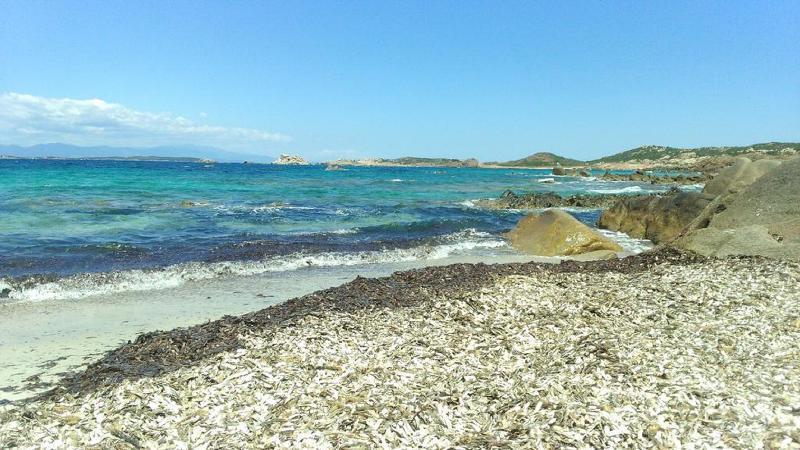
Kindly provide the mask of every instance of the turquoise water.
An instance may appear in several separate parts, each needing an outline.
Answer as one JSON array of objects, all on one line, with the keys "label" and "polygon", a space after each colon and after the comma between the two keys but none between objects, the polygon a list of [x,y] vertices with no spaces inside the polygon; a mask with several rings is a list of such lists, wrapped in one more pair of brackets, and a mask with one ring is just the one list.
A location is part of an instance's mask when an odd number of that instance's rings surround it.
[{"label": "turquoise water", "polygon": [[[0,291],[6,299],[47,298],[65,294],[66,284],[71,286],[70,296],[100,285],[115,284],[119,289],[140,288],[142,283],[179,283],[188,279],[294,269],[311,265],[331,265],[397,259],[432,258],[455,252],[511,252],[499,236],[514,225],[523,212],[493,211],[473,207],[472,200],[499,196],[504,190],[576,193],[638,192],[664,190],[664,186],[561,177],[552,185],[538,182],[551,176],[547,170],[355,167],[327,172],[322,165],[292,166],[150,162],[34,160],[0,160]],[[598,211],[580,211],[572,213],[589,224],[596,222]]]}]

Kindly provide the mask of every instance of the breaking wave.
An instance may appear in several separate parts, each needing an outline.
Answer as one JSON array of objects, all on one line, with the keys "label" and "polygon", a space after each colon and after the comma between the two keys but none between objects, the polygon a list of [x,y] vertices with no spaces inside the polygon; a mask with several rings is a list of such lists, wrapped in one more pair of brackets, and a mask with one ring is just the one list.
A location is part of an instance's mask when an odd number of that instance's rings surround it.
[{"label": "breaking wave", "polygon": [[16,278],[0,278],[0,292],[6,301],[40,301],[58,299],[78,299],[95,295],[105,295],[131,291],[141,291],[174,288],[188,282],[228,277],[255,275],[273,272],[293,271],[311,267],[328,267],[386,263],[421,260],[436,260],[481,249],[495,249],[508,247],[505,241],[493,234],[468,229],[435,238],[429,242],[414,247],[351,252],[298,253],[255,261],[188,262],[157,269],[141,269],[96,273],[86,273],[59,278],[48,276],[32,276]]},{"label": "breaking wave", "polygon": [[614,194],[637,193],[644,192],[644,189],[640,186],[628,186],[623,188],[599,189],[589,189],[588,191],[590,192],[604,194]]}]

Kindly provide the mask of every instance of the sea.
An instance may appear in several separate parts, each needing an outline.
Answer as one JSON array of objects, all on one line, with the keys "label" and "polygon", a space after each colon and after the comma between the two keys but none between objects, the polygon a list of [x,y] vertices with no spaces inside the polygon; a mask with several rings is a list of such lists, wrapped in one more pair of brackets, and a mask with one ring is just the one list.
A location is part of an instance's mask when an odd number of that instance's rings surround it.
[{"label": "sea", "polygon": [[[107,352],[145,333],[195,325],[227,315],[245,314],[360,277],[380,277],[401,270],[456,263],[559,262],[516,253],[502,237],[529,211],[479,208],[477,200],[497,198],[508,189],[517,193],[553,191],[563,195],[661,192],[666,186],[551,175],[550,170],[466,168],[384,167],[348,167],[330,172],[323,165],[291,166],[252,164],[87,160],[0,160],[0,362],[0,408],[45,391],[67,373],[78,371]],[[601,229],[631,254],[650,248],[651,243]],[[584,223],[594,227],[601,212],[595,209],[567,210]]]},{"label": "sea", "polygon": [[[433,260],[464,254],[487,258],[515,253],[502,238],[527,211],[477,208],[477,199],[496,198],[509,189],[517,193],[552,191],[563,195],[578,194],[641,193],[667,190],[665,186],[631,182],[607,182],[594,177],[553,177],[550,170],[410,167],[351,167],[330,171],[324,165],[292,166],[257,164],[74,160],[0,160],[0,302],[72,299],[124,291],[166,288],[197,280],[307,269],[416,260]],[[631,253],[647,248],[648,243],[612,233]],[[593,226],[599,218],[600,210],[570,210],[580,220]]]}]

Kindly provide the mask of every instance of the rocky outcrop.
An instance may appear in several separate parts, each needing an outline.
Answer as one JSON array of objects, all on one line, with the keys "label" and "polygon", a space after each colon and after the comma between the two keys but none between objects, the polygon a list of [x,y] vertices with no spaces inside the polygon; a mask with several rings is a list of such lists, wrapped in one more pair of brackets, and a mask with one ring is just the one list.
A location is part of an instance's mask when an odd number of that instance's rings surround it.
[{"label": "rocky outcrop", "polygon": [[590,208],[609,208],[621,199],[644,197],[654,197],[650,194],[638,195],[610,194],[594,195],[574,195],[563,197],[553,192],[516,194],[512,191],[508,190],[502,194],[500,198],[492,200],[482,200],[475,202],[479,206],[488,208],[505,209],[537,209],[561,207]]},{"label": "rocky outcrop", "polygon": [[773,169],[781,165],[781,161],[773,160],[765,160],[751,161],[746,158],[736,158],[733,164],[719,172],[716,176],[707,183],[703,190],[704,193],[714,196],[733,194],[745,189],[762,176]]},{"label": "rocky outcrop", "polygon": [[563,256],[574,255],[605,250],[616,252],[622,251],[621,246],[613,241],[599,234],[564,211],[551,209],[539,215],[530,215],[520,220],[516,227],[506,235],[514,249],[530,254],[544,256]]},{"label": "rocky outcrop", "polygon": [[560,164],[556,163],[552,170],[552,174],[554,175],[561,176],[566,175],[566,169],[562,168]]},{"label": "rocky outcrop", "polygon": [[712,200],[709,196],[698,193],[681,192],[672,195],[636,197],[620,199],[613,206],[602,213],[598,225],[602,228],[623,232],[633,237],[649,239],[655,243],[666,242],[674,238],[699,215]]},{"label": "rocky outcrop", "polygon": [[693,251],[708,256],[753,255],[800,260],[800,158],[795,158],[775,165],[775,161],[761,160],[753,162],[741,158],[732,166],[720,172],[717,183],[708,183],[709,194],[718,193],[713,203],[670,245],[677,248]]},{"label": "rocky outcrop", "polygon": [[[723,212],[738,195],[767,173],[781,165],[780,161],[770,160],[760,160],[753,162],[745,158],[737,158],[732,165],[724,169],[706,184],[702,193],[681,193],[661,198],[629,199],[621,200],[602,214],[599,223],[601,228],[624,232],[632,236],[649,239],[656,243],[666,243],[696,230],[707,228],[715,220],[719,221],[726,216]],[[726,249],[723,253],[731,251],[737,240],[730,241],[731,233],[721,234],[714,232],[701,232],[700,235],[707,233],[710,246],[724,243]],[[705,244],[701,244],[694,236],[691,245],[688,240],[682,241],[685,248],[694,250],[703,249]],[[737,215],[745,221],[740,225],[747,225],[753,223],[750,217],[755,211]],[[645,173],[633,173],[632,177],[644,177]],[[756,230],[750,229],[747,236],[754,237]],[[765,199],[770,205],[773,201]]]},{"label": "rocky outcrop", "polygon": [[629,174],[616,174],[607,170],[600,178],[605,181],[623,181],[644,182],[654,184],[681,184],[679,185],[704,183],[710,178],[706,175],[657,175],[637,170],[633,173]]},{"label": "rocky outcrop", "polygon": [[476,168],[480,167],[480,161],[474,158],[470,158],[462,161],[462,167],[469,168]]},{"label": "rocky outcrop", "polygon": [[273,164],[282,165],[309,165],[309,162],[305,160],[305,159],[298,155],[293,155],[281,154],[279,158],[273,162]]}]

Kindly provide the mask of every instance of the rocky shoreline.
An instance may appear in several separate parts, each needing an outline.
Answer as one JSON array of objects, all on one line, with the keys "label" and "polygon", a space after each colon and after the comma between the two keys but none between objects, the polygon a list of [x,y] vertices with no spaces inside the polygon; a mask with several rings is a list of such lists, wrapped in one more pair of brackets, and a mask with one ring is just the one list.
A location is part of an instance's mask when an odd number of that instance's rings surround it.
[{"label": "rocky shoreline", "polygon": [[553,192],[533,192],[518,194],[508,190],[502,193],[498,199],[483,199],[474,202],[476,206],[495,209],[528,209],[561,208],[569,207],[576,208],[591,208],[606,209],[611,207],[622,199],[637,198],[643,197],[650,198],[680,192],[675,188],[666,193],[652,194],[608,194],[588,195],[578,194],[565,197]]},{"label": "rocky shoreline", "polygon": [[113,352],[46,396],[0,413],[0,446],[109,447],[307,447],[386,446],[390,447],[667,446],[692,443],[702,446],[796,445],[800,439],[798,365],[795,342],[800,338],[799,265],[756,258],[708,259],[665,250],[622,259],[589,263],[476,265],[464,264],[402,272],[380,279],[361,279],[240,317],[230,317],[186,329],[147,334]]}]

